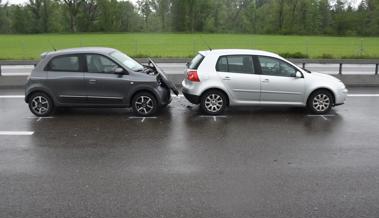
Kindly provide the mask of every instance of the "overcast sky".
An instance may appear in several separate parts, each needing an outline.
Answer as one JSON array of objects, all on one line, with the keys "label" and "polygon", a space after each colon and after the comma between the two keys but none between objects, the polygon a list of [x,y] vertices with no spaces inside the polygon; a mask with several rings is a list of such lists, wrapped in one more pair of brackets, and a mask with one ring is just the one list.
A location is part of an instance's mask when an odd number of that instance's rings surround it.
[{"label": "overcast sky", "polygon": [[[28,2],[28,0],[3,0],[3,2],[9,2],[11,4],[22,4],[26,2]],[[362,0],[347,0],[349,1],[354,5],[352,6],[357,7],[361,1]],[[138,1],[136,0],[128,0],[135,3],[136,2]],[[332,2],[336,0],[331,0]]]}]

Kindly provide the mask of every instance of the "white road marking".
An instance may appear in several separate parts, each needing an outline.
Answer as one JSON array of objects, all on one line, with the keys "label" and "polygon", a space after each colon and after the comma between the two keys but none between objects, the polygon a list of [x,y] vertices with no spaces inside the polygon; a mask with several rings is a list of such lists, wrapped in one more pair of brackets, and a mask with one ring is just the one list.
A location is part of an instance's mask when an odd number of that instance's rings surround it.
[{"label": "white road marking", "polygon": [[17,98],[23,98],[26,96],[22,95],[0,95],[0,98],[8,99]]},{"label": "white road marking", "polygon": [[306,116],[313,117],[318,117],[322,116],[327,117],[335,117],[336,115],[331,114],[319,115],[313,114],[315,115],[308,115]]},{"label": "white road marking", "polygon": [[328,114],[330,115],[307,115],[307,117],[320,117],[324,119],[324,120],[328,120],[327,116],[328,117],[334,117],[337,115]]},{"label": "white road marking", "polygon": [[142,123],[147,119],[157,119],[157,117],[129,117],[129,119],[141,119],[141,123]]},{"label": "white road marking", "polygon": [[348,97],[379,97],[379,94],[348,94]]},{"label": "white road marking", "polygon": [[38,122],[42,120],[43,119],[52,119],[55,117],[26,117],[26,119],[38,119],[36,121]]},{"label": "white road marking", "polygon": [[206,118],[212,118],[214,122],[215,121],[216,123],[217,119],[218,118],[227,118],[227,116],[220,115],[216,116],[206,115],[202,115],[199,117]]},{"label": "white road marking", "polygon": [[34,134],[34,132],[32,131],[0,131],[0,135],[16,136],[29,136]]}]

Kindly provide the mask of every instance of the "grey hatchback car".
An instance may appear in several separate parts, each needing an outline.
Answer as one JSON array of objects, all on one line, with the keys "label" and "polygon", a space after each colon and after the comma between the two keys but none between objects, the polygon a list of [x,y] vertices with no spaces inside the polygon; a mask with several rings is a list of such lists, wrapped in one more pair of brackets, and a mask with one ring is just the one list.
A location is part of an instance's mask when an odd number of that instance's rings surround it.
[{"label": "grey hatchback car", "polygon": [[41,60],[35,67],[27,81],[25,89],[25,100],[28,104],[31,112],[37,116],[48,116],[58,107],[132,107],[134,112],[138,115],[143,116],[149,116],[155,114],[157,110],[168,105],[171,101],[171,91],[178,95],[178,91],[175,86],[167,77],[163,71],[149,58],[149,65],[143,65],[116,49],[100,47],[91,47],[87,48],[80,48],[68,49],[50,52],[46,52],[41,55]]}]

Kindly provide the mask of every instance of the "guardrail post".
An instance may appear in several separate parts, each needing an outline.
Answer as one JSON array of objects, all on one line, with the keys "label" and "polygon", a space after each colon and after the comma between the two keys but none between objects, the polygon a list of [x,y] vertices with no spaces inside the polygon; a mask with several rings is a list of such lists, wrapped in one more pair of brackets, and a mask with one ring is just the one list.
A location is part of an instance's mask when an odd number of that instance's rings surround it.
[{"label": "guardrail post", "polygon": [[[375,75],[378,75],[379,68],[379,64],[376,64],[375,73]],[[1,72],[0,70],[0,74],[1,76]]]},{"label": "guardrail post", "polygon": [[305,69],[305,67],[306,63],[304,61],[302,64],[302,68]]},{"label": "guardrail post", "polygon": [[2,66],[0,64],[0,76],[2,76]]},{"label": "guardrail post", "polygon": [[340,63],[339,66],[339,74],[342,75],[342,63]]}]

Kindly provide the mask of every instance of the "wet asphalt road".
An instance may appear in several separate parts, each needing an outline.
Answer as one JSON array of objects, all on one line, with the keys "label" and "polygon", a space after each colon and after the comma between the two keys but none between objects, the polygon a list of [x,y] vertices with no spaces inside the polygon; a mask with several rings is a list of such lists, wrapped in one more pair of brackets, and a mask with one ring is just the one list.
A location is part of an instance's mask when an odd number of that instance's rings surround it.
[{"label": "wet asphalt road", "polygon": [[[26,217],[31,218],[72,217],[153,217],[226,218],[239,217],[300,218],[311,217],[330,218],[379,217],[379,96],[367,97],[349,97],[347,104],[334,109],[330,116],[309,116],[305,110],[293,108],[259,107],[229,109],[224,116],[216,117],[200,116],[197,108],[182,98],[175,98],[172,104],[155,118],[137,118],[127,109],[73,109],[60,111],[51,118],[38,119],[31,114],[21,98],[0,98],[0,131],[33,131],[33,135],[25,136],[0,135],[0,217]],[[349,93],[379,93],[377,88],[355,88]],[[21,90],[1,90],[1,95],[22,94]]]}]

